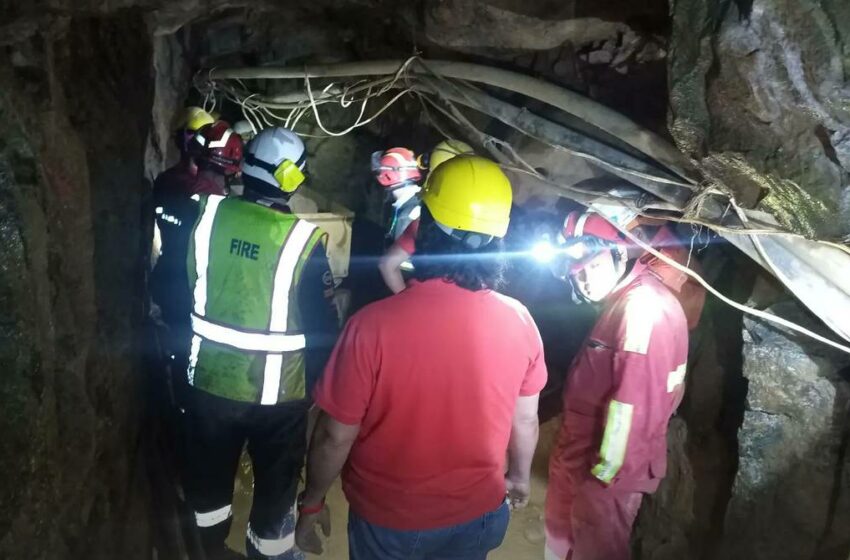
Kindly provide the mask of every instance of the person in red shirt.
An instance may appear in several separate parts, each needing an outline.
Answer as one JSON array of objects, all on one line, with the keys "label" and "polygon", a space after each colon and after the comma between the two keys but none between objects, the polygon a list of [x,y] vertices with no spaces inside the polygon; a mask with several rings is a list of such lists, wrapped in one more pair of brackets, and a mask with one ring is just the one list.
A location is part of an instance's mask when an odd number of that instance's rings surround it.
[{"label": "person in red shirt", "polygon": [[215,122],[214,118],[207,112],[198,107],[187,107],[180,112],[177,118],[177,125],[174,130],[174,140],[180,157],[177,163],[160,174],[155,181],[155,189],[175,189],[184,193],[189,187],[186,186],[197,173],[197,165],[190,151],[191,142],[198,130],[207,125]]},{"label": "person in red shirt", "polygon": [[166,207],[174,196],[189,197],[193,192],[193,184],[196,179],[198,168],[190,149],[193,138],[199,129],[214,122],[211,115],[199,107],[189,107],[180,112],[174,132],[174,140],[179,153],[179,158],[178,162],[158,175],[155,180],[153,188],[153,198],[155,209],[155,218],[154,263],[158,258],[163,235],[167,236],[169,229],[175,227],[175,219],[166,211]]},{"label": "person in red shirt", "polygon": [[546,560],[628,560],[631,529],[644,494],[654,492],[666,471],[666,434],[668,421],[682,400],[688,349],[688,324],[681,304],[652,266],[629,259],[629,248],[619,231],[598,215],[589,214],[580,226],[568,219],[564,237],[569,241],[565,275],[580,298],[592,302],[605,302],[601,314],[570,369],[564,394],[563,425],[551,458],[545,510]]},{"label": "person in red shirt", "polygon": [[416,279],[404,292],[369,305],[350,319],[317,386],[314,400],[321,410],[308,458],[306,488],[300,499],[296,544],[304,551],[320,553],[322,548],[314,526],[328,521],[324,495],[340,471],[349,505],[349,544],[351,559],[408,558],[483,558],[503,540],[509,517],[509,503],[522,508],[528,501],[531,462],[538,435],[537,402],[547,378],[541,339],[528,310],[518,302],[495,292],[502,268],[501,239],[507,231],[512,193],[508,179],[495,163],[475,156],[460,156],[436,169],[423,195],[423,215],[417,239]]}]

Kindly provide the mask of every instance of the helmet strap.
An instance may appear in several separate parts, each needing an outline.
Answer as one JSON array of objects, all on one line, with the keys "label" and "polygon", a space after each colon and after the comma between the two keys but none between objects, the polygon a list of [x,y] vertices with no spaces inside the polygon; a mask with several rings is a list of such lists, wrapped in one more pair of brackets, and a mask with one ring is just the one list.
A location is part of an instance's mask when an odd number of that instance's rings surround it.
[{"label": "helmet strap", "polygon": [[571,294],[571,298],[574,303],[578,305],[590,303],[592,302],[582,293],[572,275],[568,273],[567,280],[570,287]]},{"label": "helmet strap", "polygon": [[174,134],[174,140],[179,152],[180,152],[181,156],[186,156],[189,152],[189,145],[194,135],[187,132],[186,129],[178,129]]},{"label": "helmet strap", "polygon": [[480,249],[493,241],[494,236],[451,228],[435,220],[434,221],[438,228],[451,237],[463,243],[467,248],[474,249]]}]

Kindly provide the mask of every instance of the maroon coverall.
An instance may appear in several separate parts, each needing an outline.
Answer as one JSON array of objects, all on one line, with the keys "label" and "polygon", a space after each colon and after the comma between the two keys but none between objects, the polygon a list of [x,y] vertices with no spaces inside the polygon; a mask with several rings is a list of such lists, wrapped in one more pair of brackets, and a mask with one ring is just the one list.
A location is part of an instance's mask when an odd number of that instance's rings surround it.
[{"label": "maroon coverall", "polygon": [[630,557],[629,546],[630,532],[643,495],[655,491],[666,470],[666,436],[668,421],[682,399],[688,348],[688,324],[680,302],[646,263],[637,263],[633,271],[609,297],[597,322],[571,366],[565,390],[563,424],[556,447],[551,456],[545,515],[547,559],[594,560],[626,560]]}]

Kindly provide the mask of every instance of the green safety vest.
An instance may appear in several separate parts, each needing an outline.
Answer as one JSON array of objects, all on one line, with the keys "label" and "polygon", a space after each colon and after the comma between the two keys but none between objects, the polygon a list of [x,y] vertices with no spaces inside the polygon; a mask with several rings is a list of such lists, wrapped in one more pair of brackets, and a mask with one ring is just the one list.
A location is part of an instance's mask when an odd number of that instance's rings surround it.
[{"label": "green safety vest", "polygon": [[317,243],[324,242],[324,233],[314,225],[291,214],[281,212],[241,199],[209,195],[199,197],[200,211],[191,234],[187,259],[189,285],[193,295],[192,338],[187,375],[189,384],[197,388],[225,398],[268,405],[306,398],[305,359],[305,341],[297,298],[299,281],[306,262]]}]

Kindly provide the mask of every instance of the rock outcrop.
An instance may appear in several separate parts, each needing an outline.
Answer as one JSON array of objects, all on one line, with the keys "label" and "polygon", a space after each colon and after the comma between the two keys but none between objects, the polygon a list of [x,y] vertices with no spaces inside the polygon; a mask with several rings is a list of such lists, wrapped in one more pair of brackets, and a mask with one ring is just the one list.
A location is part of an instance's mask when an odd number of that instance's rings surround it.
[{"label": "rock outcrop", "polygon": [[4,123],[0,152],[0,306],[3,310],[0,343],[3,382],[0,388],[0,468],[5,475],[0,483],[0,557],[12,559],[103,558],[151,558],[150,514],[144,460],[140,446],[142,399],[138,328],[143,316],[144,274],[142,204],[145,194],[142,154],[149,124],[150,44],[141,14],[129,12],[109,18],[66,17],[10,48],[11,57],[0,59],[0,122]]},{"label": "rock outcrop", "polygon": [[[806,234],[839,237],[850,234],[850,87],[850,4],[845,0],[671,0],[669,19],[661,2],[522,0],[390,2],[386,0],[316,0],[293,10],[274,0],[31,0],[0,0],[0,123],[0,358],[4,375],[0,390],[0,471],[0,558],[150,558],[154,547],[150,485],[140,445],[144,431],[140,326],[146,313],[145,277],[150,229],[149,180],[172,158],[170,125],[176,105],[186,97],[192,70],[204,65],[279,64],[425,56],[494,62],[587,94],[659,134],[668,134],[708,175],[732,189],[742,205],[770,210],[788,226]],[[817,345],[709,304],[694,357],[687,399],[671,429],[670,477],[642,511],[636,542],[641,558],[846,560],[850,542],[850,440],[848,360]],[[342,140],[310,139],[313,188],[380,222],[381,193],[370,184],[368,153],[390,144],[406,144],[425,152],[438,137],[419,104],[401,102],[381,119]],[[593,175],[584,162],[540,146],[517,144],[532,164],[576,182]],[[723,291],[745,301],[755,270],[733,263],[724,269]],[[326,126],[339,131],[352,123],[351,112],[328,112]],[[540,192],[518,193],[518,203],[549,205]],[[793,304],[774,308],[809,325],[813,322]],[[379,251],[382,231],[374,222],[366,246]],[[558,326],[546,343],[566,347]],[[363,294],[380,282],[376,277],[352,289]],[[508,133],[482,119],[476,123],[502,137]],[[577,320],[551,305],[546,312],[573,322]],[[531,102],[526,109],[544,114],[550,109]],[[228,107],[227,119],[240,118],[236,107]]]},{"label": "rock outcrop", "polygon": [[850,233],[850,193],[847,182],[850,169],[850,89],[847,84],[850,56],[850,6],[841,0],[808,1],[780,0],[674,0],[671,5],[673,31],[670,40],[670,130],[682,150],[701,163],[707,173],[733,189],[740,203],[770,210],[786,225],[808,235],[839,236]]},{"label": "rock outcrop", "polygon": [[[739,434],[739,465],[726,515],[725,545],[719,557],[775,560],[794,559],[843,560],[850,545],[848,497],[850,490],[848,475],[850,430],[850,356],[833,351],[823,345],[749,318],[744,319],[743,372],[749,383],[743,422]],[[770,311],[811,328],[814,324],[794,302],[782,302],[771,307]]]}]

